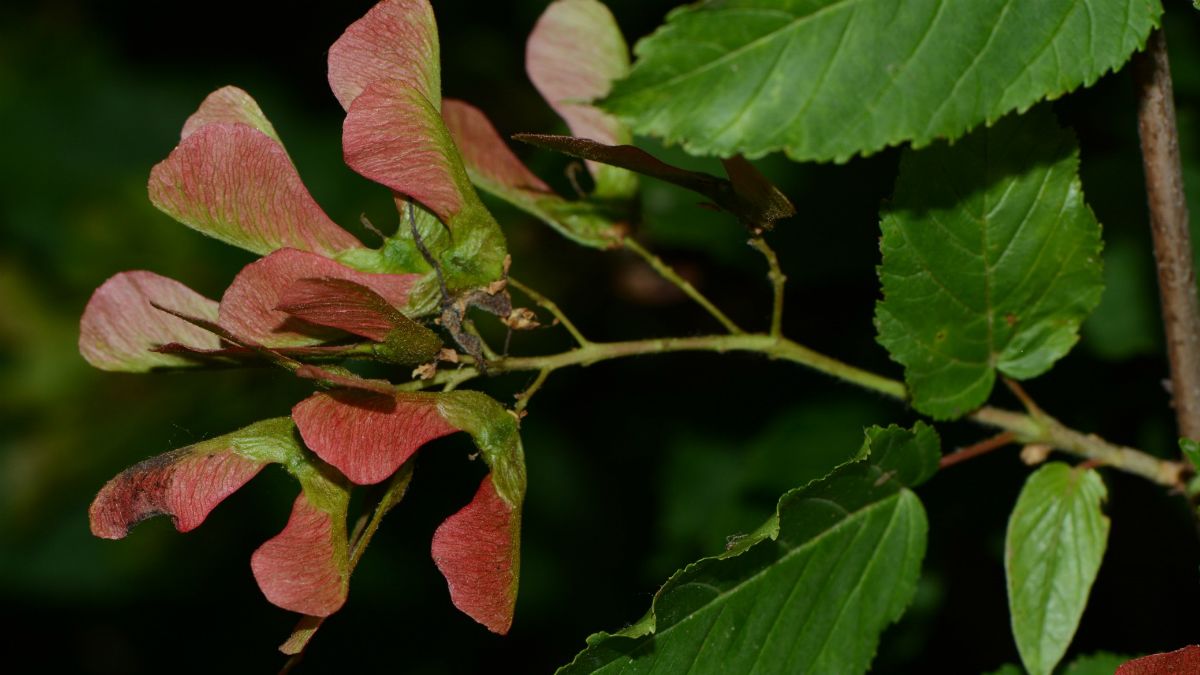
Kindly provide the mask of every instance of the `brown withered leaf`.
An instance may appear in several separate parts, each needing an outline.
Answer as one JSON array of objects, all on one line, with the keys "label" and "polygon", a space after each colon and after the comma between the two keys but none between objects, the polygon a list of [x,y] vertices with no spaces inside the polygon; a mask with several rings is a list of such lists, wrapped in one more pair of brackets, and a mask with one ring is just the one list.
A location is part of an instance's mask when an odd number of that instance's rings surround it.
[{"label": "brown withered leaf", "polygon": [[718,206],[730,213],[751,230],[758,231],[771,229],[776,221],[795,214],[795,208],[785,196],[746,160],[739,156],[722,161],[730,178],[724,179],[706,173],[687,170],[665,163],[639,148],[629,145],[608,145],[588,139],[557,135],[522,133],[512,136],[515,140],[571,156],[623,168],[671,183],[705,196]]}]

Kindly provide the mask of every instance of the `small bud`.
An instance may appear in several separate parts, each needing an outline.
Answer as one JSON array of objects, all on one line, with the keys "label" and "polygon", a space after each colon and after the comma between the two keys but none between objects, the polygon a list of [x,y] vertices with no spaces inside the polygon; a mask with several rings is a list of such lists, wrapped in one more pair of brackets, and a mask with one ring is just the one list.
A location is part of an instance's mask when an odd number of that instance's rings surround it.
[{"label": "small bud", "polygon": [[412,371],[411,376],[413,379],[428,380],[433,378],[437,371],[437,367],[436,362],[429,362],[418,366]]},{"label": "small bud", "polygon": [[502,321],[505,325],[514,330],[528,330],[537,328],[541,325],[537,319],[536,314],[531,310],[527,308],[515,308]]},{"label": "small bud", "polygon": [[1046,461],[1049,455],[1052,450],[1051,446],[1044,444],[1028,444],[1023,447],[1020,453],[1020,458],[1026,465],[1033,466],[1037,465]]}]

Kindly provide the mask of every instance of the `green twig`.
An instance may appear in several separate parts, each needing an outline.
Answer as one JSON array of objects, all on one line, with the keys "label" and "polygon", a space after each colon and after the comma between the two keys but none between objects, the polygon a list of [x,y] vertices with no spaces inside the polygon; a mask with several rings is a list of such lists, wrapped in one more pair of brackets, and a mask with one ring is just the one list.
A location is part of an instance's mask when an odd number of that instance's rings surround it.
[{"label": "green twig", "polygon": [[509,285],[519,290],[540,306],[546,309],[570,334],[580,346],[585,346],[590,343],[555,303],[543,295],[510,276],[508,280]]},{"label": "green twig", "polygon": [[771,322],[770,335],[779,338],[782,334],[782,318],[784,303],[784,288],[787,278],[782,272],[776,254],[762,236],[755,236],[749,240],[750,246],[761,252],[766,259],[769,267],[768,276],[773,288],[773,308]]},{"label": "green twig", "polygon": [[[732,351],[752,352],[805,366],[844,381],[899,400],[908,400],[908,391],[903,383],[844,363],[788,339],[761,334],[742,334],[641,340],[607,343],[593,343],[558,354],[526,357],[506,357],[489,363],[489,374],[496,374],[536,370],[546,372],[572,366],[587,366],[601,361],[642,355],[689,351],[722,353]],[[1040,443],[1138,475],[1165,486],[1180,487],[1183,464],[1159,459],[1136,449],[1110,443],[1094,435],[1084,434],[1067,427],[1045,413],[1034,415],[986,406],[966,416],[972,421],[1012,433],[1015,441],[1023,444]],[[453,379],[458,385],[479,375],[474,366],[467,364],[450,376],[440,373],[431,380],[401,385],[401,389],[420,389]]]},{"label": "green twig", "polygon": [[638,255],[654,269],[662,277],[676,286],[704,309],[727,329],[732,335],[742,335],[746,333],[692,285],[659,257],[642,246],[632,238],[627,237],[622,240],[624,247]]},{"label": "green twig", "polygon": [[528,405],[529,401],[536,392],[541,388],[552,371],[550,368],[542,368],[534,380],[526,390],[518,395],[515,410],[518,414],[522,413]]}]

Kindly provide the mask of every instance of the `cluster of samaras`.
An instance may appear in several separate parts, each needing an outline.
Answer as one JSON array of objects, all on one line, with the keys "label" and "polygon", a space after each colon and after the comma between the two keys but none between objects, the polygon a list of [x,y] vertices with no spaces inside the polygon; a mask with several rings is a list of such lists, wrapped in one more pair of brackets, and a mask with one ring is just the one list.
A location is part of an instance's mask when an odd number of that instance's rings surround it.
[{"label": "cluster of samaras", "polygon": [[[471,503],[445,521],[433,536],[432,553],[457,607],[493,631],[505,634],[511,625],[518,581],[520,516],[526,477],[516,415],[488,397],[473,391],[407,392],[386,381],[362,379],[338,364],[342,359],[371,359],[432,372],[440,360],[484,362],[464,324],[466,308],[477,305],[504,316],[511,308],[505,285],[508,261],[503,234],[475,191],[473,183],[542,218],[578,241],[598,246],[611,243],[612,220],[558,196],[519,162],[481,112],[465,103],[441,99],[438,34],[428,0],[384,0],[346,30],[329,51],[329,83],[346,112],[343,131],[344,155],[349,167],[395,192],[401,227],[378,248],[368,248],[328,218],[306,190],[274,129],[251,96],[230,86],[212,93],[185,123],[179,145],[150,174],[149,197],[157,207],[195,230],[263,256],[239,272],[218,303],[177,282],[145,270],[119,273],[96,290],[81,320],[80,352],[101,369],[131,372],[269,361],[315,383],[319,391],[294,406],[290,416],[264,420],[232,433],[168,453],[131,467],[104,486],[89,511],[95,535],[119,539],[144,518],[167,513],[181,532],[197,527],[218,504],[272,462],[285,468],[301,485],[286,527],[252,554],[252,572],[267,599],[282,608],[321,618],[342,607],[356,551],[346,529],[351,487],[391,481],[385,501],[398,499],[411,475],[408,459],[426,442],[461,430],[471,436],[490,470]],[[529,71],[536,85],[577,134],[605,142],[623,142],[628,136],[614,120],[580,102],[600,96],[629,60],[608,10],[594,0],[559,0],[546,11],[529,41]],[[609,167],[592,166],[597,193],[629,197],[637,184]],[[596,46],[596,28],[610,28],[607,44]],[[446,349],[443,335],[465,353]]]}]

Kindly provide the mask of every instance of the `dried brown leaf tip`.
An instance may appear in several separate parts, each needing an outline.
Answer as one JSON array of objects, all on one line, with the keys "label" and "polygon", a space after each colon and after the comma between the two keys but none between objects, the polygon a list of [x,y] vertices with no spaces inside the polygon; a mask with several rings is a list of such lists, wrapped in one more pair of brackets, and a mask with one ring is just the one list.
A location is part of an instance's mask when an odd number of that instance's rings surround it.
[{"label": "dried brown leaf tip", "polygon": [[641,149],[631,145],[609,145],[588,139],[554,135],[521,133],[513,136],[515,140],[571,156],[616,166],[674,184],[702,195],[735,217],[754,232],[771,229],[776,221],[794,215],[795,209],[788,199],[749,162],[740,156],[723,161],[729,178],[723,179],[706,173],[687,170],[663,162]]}]

